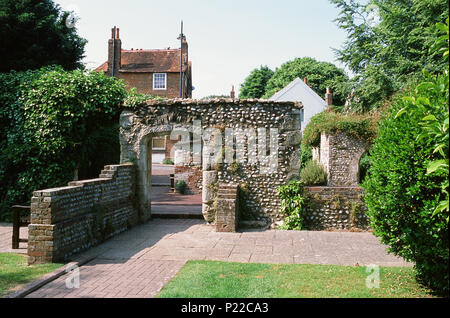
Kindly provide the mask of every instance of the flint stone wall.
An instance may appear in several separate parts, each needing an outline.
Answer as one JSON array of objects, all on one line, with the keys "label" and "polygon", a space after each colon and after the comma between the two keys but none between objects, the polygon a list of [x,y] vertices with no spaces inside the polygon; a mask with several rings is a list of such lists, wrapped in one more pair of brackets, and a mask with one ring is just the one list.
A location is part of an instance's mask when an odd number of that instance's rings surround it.
[{"label": "flint stone wall", "polygon": [[35,191],[31,200],[31,223],[28,228],[29,232],[28,245],[28,264],[55,262],[64,262],[72,255],[89,248],[127,229],[138,222],[138,211],[135,205],[135,166],[130,164],[106,166],[98,179],[70,182],[69,186],[65,187]]},{"label": "flint stone wall", "polygon": [[305,187],[306,192],[309,196],[309,201],[305,208],[304,223],[307,230],[324,230],[337,229],[348,230],[352,229],[369,230],[369,221],[366,213],[367,209],[363,199],[364,193],[363,189],[359,187]]},{"label": "flint stone wall", "polygon": [[186,188],[186,194],[192,195],[193,194],[202,194],[202,170],[201,166],[191,166],[185,165],[187,166],[174,166],[174,179],[175,185],[181,180],[185,182],[187,187]]},{"label": "flint stone wall", "polygon": [[322,132],[321,136],[320,149],[314,148],[313,151],[313,159],[319,162],[324,167],[328,177],[328,186],[357,186],[359,181],[359,163],[362,156],[369,148],[369,145],[363,140],[358,139],[348,134],[341,132],[337,132],[333,134],[329,134]]},{"label": "flint stone wall", "polygon": [[[137,108],[123,111],[121,115],[120,124],[121,162],[136,162],[138,171],[137,190],[141,214],[146,218],[151,218],[151,203],[150,196],[151,186],[149,182],[148,173],[150,168],[148,162],[148,141],[152,136],[170,133],[173,129],[186,128],[193,132],[191,125],[194,120],[200,120],[202,129],[216,128],[222,131],[227,128],[241,129],[252,128],[256,130],[260,128],[265,128],[269,136],[269,128],[277,128],[279,135],[276,141],[278,152],[278,168],[275,173],[263,174],[258,164],[251,164],[247,162],[240,164],[238,170],[226,164],[216,166],[208,163],[203,159],[202,166],[203,171],[217,171],[217,180],[220,184],[243,185],[248,189],[248,195],[245,201],[246,205],[256,213],[255,219],[266,219],[273,223],[284,218],[280,213],[280,206],[281,202],[277,193],[278,187],[287,183],[291,180],[299,178],[301,132],[300,117],[301,103],[260,100],[219,99],[202,101],[174,99],[176,100],[148,101]],[[203,182],[202,190],[212,187]],[[223,146],[226,142],[222,138]]]}]

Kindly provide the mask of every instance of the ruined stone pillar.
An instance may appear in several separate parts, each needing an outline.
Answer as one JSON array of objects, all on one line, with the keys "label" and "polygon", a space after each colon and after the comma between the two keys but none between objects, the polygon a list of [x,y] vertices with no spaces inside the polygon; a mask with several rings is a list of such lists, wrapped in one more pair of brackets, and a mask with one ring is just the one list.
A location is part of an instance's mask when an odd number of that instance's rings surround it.
[{"label": "ruined stone pillar", "polygon": [[202,190],[202,213],[204,218],[209,224],[215,221],[216,208],[214,203],[217,196],[218,184],[218,178],[217,171],[213,170],[214,171],[203,171]]}]

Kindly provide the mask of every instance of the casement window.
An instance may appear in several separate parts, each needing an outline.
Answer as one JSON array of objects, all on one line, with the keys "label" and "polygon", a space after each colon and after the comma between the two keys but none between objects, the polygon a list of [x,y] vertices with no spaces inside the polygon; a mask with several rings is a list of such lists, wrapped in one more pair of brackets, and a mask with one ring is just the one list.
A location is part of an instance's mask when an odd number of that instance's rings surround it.
[{"label": "casement window", "polygon": [[154,73],[153,76],[153,90],[166,90],[167,88],[167,74],[165,73]]},{"label": "casement window", "polygon": [[152,139],[152,150],[165,150],[166,146],[166,141],[165,137],[156,137]]}]

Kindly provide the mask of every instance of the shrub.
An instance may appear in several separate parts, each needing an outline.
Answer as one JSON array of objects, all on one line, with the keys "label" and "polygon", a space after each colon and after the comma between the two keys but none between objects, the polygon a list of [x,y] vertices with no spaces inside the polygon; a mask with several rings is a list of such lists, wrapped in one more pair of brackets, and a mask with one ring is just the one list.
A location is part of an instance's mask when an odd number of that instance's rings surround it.
[{"label": "shrub", "polygon": [[370,143],[376,137],[376,125],[379,116],[378,113],[360,114],[346,114],[330,111],[323,111],[313,116],[308,124],[305,128],[302,141],[302,145],[316,147],[320,145],[320,137],[322,132],[331,133],[338,132],[344,132],[358,139],[362,139],[367,141]]},{"label": "shrub", "polygon": [[397,95],[387,112],[387,116],[380,125],[379,135],[371,152],[372,158],[372,165],[369,171],[369,178],[362,184],[366,191],[365,199],[369,210],[369,216],[376,235],[380,236],[383,242],[389,245],[392,252],[414,262],[418,280],[438,293],[448,297],[449,289],[449,235],[448,231],[449,213],[449,157],[449,107],[448,34],[448,17],[445,25],[441,23],[436,26],[445,34],[437,39],[433,49],[443,54],[447,66],[442,74],[432,75],[424,71],[422,80],[411,84],[408,90]]},{"label": "shrub", "polygon": [[185,194],[187,187],[187,185],[185,181],[183,180],[179,180],[176,185],[175,187],[177,192],[181,194]]},{"label": "shrub", "polygon": [[303,226],[304,218],[304,210],[308,200],[307,196],[305,196],[304,191],[303,184],[299,181],[292,181],[286,185],[279,188],[278,192],[282,201],[281,204],[281,212],[285,217],[284,223],[281,227],[282,229],[293,230],[302,230]]},{"label": "shrub", "polygon": [[[380,124],[379,134],[371,151],[372,164],[369,170],[369,176],[363,184],[366,193],[365,198],[372,227],[376,235],[381,237],[383,243],[389,245],[391,252],[415,263],[418,279],[426,285],[443,294],[448,294],[449,280],[448,272],[449,268],[448,195],[448,73],[440,76],[425,75],[423,82],[412,84],[409,90],[397,95],[387,111],[387,117]],[[423,121],[432,118],[440,125],[442,138],[437,140],[432,134],[424,134],[428,129]],[[430,165],[440,159],[443,153],[447,159],[447,168],[431,172]],[[447,201],[446,208],[440,209],[441,201]],[[442,146],[436,147],[437,142],[442,142]]]},{"label": "shrub", "polygon": [[164,100],[165,98],[153,95],[138,93],[136,88],[134,87],[133,87],[128,90],[128,93],[126,97],[123,102],[123,106],[126,108],[135,108],[143,104],[148,100],[153,100],[151,99],[160,100]]},{"label": "shrub", "polygon": [[303,184],[309,186],[319,186],[323,185],[323,186],[327,185],[327,174],[323,167],[314,160],[311,160],[306,163],[304,168],[301,170],[300,179],[302,183]]},{"label": "shrub", "polygon": [[62,186],[73,179],[75,169],[80,177],[92,177],[95,170],[95,177],[103,165],[113,163],[110,161],[119,158],[118,125],[119,107],[126,95],[125,84],[121,81],[96,72],[65,71],[58,67],[53,67],[32,71],[0,74],[0,146],[2,150],[0,154],[0,220],[10,220],[10,206],[19,203],[24,204],[28,203],[33,191],[48,188]]},{"label": "shrub", "polygon": [[306,163],[312,160],[312,147],[308,145],[303,145],[303,143],[300,147],[300,171],[302,171],[306,165]]},{"label": "shrub", "polygon": [[172,159],[171,159],[165,158],[167,159],[164,159],[162,163],[168,165],[174,165],[174,163]]}]

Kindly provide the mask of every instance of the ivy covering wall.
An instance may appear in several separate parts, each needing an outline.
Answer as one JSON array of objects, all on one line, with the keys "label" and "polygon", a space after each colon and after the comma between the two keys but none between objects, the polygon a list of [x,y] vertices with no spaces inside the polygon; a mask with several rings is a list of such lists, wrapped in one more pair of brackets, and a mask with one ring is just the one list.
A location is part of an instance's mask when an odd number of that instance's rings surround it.
[{"label": "ivy covering wall", "polygon": [[120,150],[118,134],[118,117],[121,104],[128,95],[123,82],[96,72],[74,71],[65,71],[59,67],[50,67],[32,71],[3,73],[0,77],[0,220],[11,220],[10,207],[15,204],[27,204],[35,190],[61,186],[74,179],[76,171],[80,180],[97,176],[103,165],[119,162]]}]

